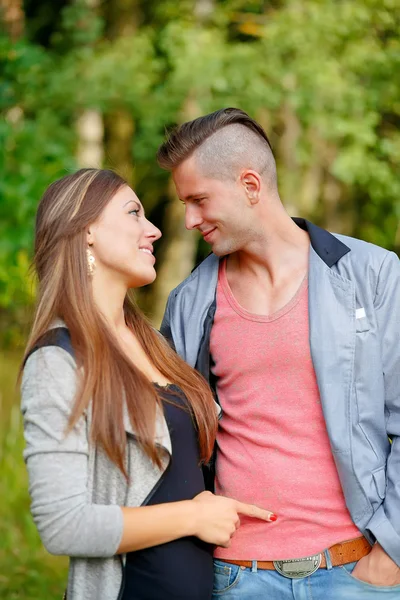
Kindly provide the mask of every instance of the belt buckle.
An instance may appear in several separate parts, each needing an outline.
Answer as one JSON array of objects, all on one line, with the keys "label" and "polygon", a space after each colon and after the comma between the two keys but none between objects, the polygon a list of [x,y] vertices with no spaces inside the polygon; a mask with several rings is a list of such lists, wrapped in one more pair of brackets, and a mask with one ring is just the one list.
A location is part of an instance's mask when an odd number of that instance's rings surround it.
[{"label": "belt buckle", "polygon": [[273,562],[275,570],[285,577],[292,579],[300,579],[308,576],[312,574],[320,567],[322,559],[321,553],[311,556],[297,559],[274,561]]}]

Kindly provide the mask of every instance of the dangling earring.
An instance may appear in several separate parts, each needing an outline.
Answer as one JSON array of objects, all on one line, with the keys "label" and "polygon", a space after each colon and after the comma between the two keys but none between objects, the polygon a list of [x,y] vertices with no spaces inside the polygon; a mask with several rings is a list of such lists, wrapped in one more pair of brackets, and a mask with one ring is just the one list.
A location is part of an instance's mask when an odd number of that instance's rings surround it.
[{"label": "dangling earring", "polygon": [[94,273],[95,267],[95,258],[89,246],[86,250],[87,258],[87,271],[89,276],[92,277]]}]

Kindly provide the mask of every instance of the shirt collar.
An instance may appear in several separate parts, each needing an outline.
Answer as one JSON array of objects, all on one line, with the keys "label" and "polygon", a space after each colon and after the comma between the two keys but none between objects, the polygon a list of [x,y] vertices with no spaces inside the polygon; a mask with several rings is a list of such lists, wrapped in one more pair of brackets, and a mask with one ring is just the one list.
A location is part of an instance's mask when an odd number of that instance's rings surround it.
[{"label": "shirt collar", "polygon": [[297,225],[309,234],[311,245],[320,258],[326,263],[328,267],[332,267],[341,258],[350,251],[350,248],[333,235],[327,231],[302,218],[294,217],[293,220]]}]

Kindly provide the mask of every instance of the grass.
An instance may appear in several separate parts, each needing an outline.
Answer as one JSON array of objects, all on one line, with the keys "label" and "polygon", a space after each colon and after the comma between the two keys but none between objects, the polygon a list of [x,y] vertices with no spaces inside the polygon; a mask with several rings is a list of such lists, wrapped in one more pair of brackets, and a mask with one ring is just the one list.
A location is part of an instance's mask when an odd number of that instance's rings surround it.
[{"label": "grass", "polygon": [[30,499],[28,493],[28,484],[26,471],[22,456],[24,444],[18,394],[15,389],[15,383],[20,357],[16,354],[0,352],[0,599],[5,600],[61,600],[65,586],[67,574],[67,559],[50,556],[43,547],[29,512]]}]

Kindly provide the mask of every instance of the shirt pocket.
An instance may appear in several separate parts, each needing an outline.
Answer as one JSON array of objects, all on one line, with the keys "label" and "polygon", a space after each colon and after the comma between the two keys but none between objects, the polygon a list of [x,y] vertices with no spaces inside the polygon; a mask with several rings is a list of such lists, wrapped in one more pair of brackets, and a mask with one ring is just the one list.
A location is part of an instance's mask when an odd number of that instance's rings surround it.
[{"label": "shirt pocket", "polygon": [[386,467],[380,467],[372,471],[372,474],[375,484],[378,495],[381,499],[384,499],[386,494]]},{"label": "shirt pocket", "polygon": [[370,324],[368,319],[366,316],[360,317],[356,317],[356,333],[361,333],[366,332],[370,330]]}]

